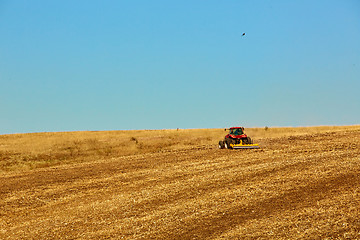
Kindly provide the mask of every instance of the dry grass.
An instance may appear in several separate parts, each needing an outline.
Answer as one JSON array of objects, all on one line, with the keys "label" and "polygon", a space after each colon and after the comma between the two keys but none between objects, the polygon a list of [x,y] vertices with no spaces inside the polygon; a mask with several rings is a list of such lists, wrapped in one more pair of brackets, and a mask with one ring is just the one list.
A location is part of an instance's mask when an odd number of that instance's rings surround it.
[{"label": "dry grass", "polygon": [[[72,163],[89,162],[100,159],[163,151],[215,145],[222,139],[225,134],[224,129],[194,129],[184,130],[180,129],[178,130],[151,130],[129,131],[62,132],[60,133],[43,133],[0,135],[0,172],[26,170]],[[357,129],[359,126],[348,126],[344,127],[316,127],[282,128],[250,128],[245,130],[255,141],[259,141],[269,138],[275,138],[333,131],[339,131]]]},{"label": "dry grass", "polygon": [[342,127],[280,128],[245,129],[247,133],[263,147],[259,150],[246,150],[234,151],[217,149],[217,143],[225,134],[224,129],[89,132],[21,134],[0,136],[1,167],[0,210],[0,239],[160,239],[304,239],[360,239],[360,174],[360,126]]},{"label": "dry grass", "polygon": [[60,165],[71,163],[89,162],[100,159],[154,152],[184,148],[189,148],[217,143],[224,133],[223,131],[207,129],[199,130],[151,130],[129,131],[78,132],[50,133],[16,134],[10,135],[0,135],[0,171],[15,171]]}]

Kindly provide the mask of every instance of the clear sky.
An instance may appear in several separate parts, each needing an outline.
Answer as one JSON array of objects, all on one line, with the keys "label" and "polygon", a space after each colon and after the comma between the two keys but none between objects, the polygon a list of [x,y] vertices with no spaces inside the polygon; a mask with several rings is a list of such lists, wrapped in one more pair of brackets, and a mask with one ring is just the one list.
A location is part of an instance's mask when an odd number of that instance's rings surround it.
[{"label": "clear sky", "polygon": [[296,1],[280,0],[258,0],[254,1],[226,0],[183,0],[179,1],[157,0],[108,0],[104,1],[82,0],[0,0],[0,134],[15,133],[90,130],[159,129],[180,128],[220,128],[238,125],[248,127],[283,126],[342,125],[360,124],[360,0],[300,0]]}]

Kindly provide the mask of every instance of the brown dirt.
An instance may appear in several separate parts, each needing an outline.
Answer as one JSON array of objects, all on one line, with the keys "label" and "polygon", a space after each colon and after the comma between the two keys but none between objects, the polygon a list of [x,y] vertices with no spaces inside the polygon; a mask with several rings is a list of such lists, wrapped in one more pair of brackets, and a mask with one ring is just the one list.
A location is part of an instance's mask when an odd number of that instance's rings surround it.
[{"label": "brown dirt", "polygon": [[271,137],[259,134],[255,140],[263,147],[258,150],[219,150],[215,144],[195,144],[191,146],[178,142],[182,147],[172,148],[132,155],[102,157],[85,162],[69,162],[48,167],[3,172],[0,176],[0,239],[255,239],[360,239],[360,142],[360,130],[352,128],[344,131],[337,131],[333,129],[300,134],[290,131],[276,137]]}]

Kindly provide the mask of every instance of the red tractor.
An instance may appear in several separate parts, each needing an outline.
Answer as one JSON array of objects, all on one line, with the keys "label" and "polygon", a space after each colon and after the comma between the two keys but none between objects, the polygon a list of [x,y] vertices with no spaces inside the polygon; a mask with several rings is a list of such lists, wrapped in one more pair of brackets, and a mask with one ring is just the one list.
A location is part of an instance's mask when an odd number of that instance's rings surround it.
[{"label": "red tractor", "polygon": [[253,144],[251,138],[247,136],[244,132],[244,128],[242,127],[232,127],[229,129],[224,129],[226,130],[224,131],[229,130],[229,132],[225,137],[224,141],[219,141],[219,148],[222,149],[224,148],[229,149],[234,149],[259,148],[259,144]]}]

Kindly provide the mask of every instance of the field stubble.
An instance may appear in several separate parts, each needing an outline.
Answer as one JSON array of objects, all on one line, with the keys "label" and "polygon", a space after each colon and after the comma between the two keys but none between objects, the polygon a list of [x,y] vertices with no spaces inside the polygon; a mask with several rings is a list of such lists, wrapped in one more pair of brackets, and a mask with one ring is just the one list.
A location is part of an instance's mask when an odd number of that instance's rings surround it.
[{"label": "field stubble", "polygon": [[339,127],[246,129],[248,134],[263,147],[258,150],[242,150],[234,151],[217,149],[217,141],[224,137],[225,131],[218,129],[88,132],[19,134],[0,136],[1,171],[0,206],[0,239],[101,239],[105,238],[126,239],[249,239],[255,238],[282,239],[324,239],[329,238],[348,239],[360,239],[360,154],[360,126]]}]

